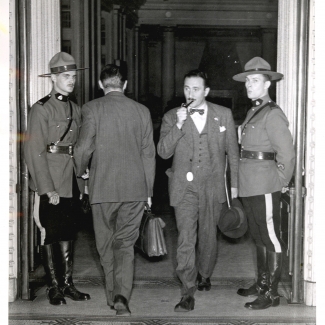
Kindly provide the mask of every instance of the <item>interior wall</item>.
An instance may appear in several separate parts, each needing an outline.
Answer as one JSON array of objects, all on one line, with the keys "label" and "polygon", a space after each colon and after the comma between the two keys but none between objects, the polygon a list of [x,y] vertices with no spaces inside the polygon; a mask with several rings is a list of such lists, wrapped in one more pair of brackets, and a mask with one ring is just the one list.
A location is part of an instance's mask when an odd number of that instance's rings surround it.
[{"label": "interior wall", "polygon": [[[252,37],[248,37],[249,29],[240,29],[236,35],[236,31],[232,31],[233,35],[228,37],[213,36],[209,36],[209,29],[207,29],[207,35],[202,37],[195,36],[198,33],[203,33],[198,29],[192,28],[190,33],[176,30],[175,35],[175,89],[174,98],[169,102],[167,107],[158,108],[161,103],[161,89],[168,80],[162,80],[161,65],[162,67],[162,45],[161,36],[157,30],[152,34],[149,33],[148,60],[148,69],[149,79],[147,105],[151,110],[154,118],[158,113],[155,111],[164,112],[181,104],[183,100],[183,77],[190,70],[199,68],[207,72],[210,80],[210,86],[211,90],[228,90],[236,92],[236,104],[233,110],[234,119],[239,123],[244,119],[247,111],[250,107],[250,102],[247,98],[245,88],[243,83],[239,83],[233,80],[232,76],[243,71],[245,63],[255,56],[262,56],[263,46],[263,40],[260,31],[255,29]],[[273,52],[269,55],[276,60],[276,47]],[[275,101],[275,88],[273,85],[273,95],[272,97]],[[213,29],[219,33],[225,29]],[[231,103],[225,106],[231,107]]]}]

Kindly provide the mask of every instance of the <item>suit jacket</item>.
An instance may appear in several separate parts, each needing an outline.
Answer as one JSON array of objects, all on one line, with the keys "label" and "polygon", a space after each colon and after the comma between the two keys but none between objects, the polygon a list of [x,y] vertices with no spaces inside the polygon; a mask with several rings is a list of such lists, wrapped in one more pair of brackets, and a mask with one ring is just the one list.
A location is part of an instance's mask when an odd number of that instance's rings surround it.
[{"label": "suit jacket", "polygon": [[102,97],[85,104],[82,108],[82,125],[78,141],[74,153],[79,177],[84,173],[91,160],[89,178],[89,194],[91,203],[140,201],[145,201],[152,196],[155,171],[155,148],[153,140],[153,131],[150,113],[146,107],[128,98],[122,92],[114,91]]},{"label": "suit jacket", "polygon": [[[224,175],[225,169],[225,156],[227,152],[231,173],[231,186],[237,188],[238,186],[238,148],[236,132],[231,110],[227,108],[208,102],[207,103],[208,108],[207,119],[208,145],[211,162],[212,172],[211,178],[209,179],[216,189],[219,203],[222,203],[226,200]],[[186,177],[187,172],[192,170],[193,141],[191,127],[186,120],[181,130],[176,126],[177,118],[177,108],[171,110],[164,115],[160,134],[160,138],[157,149],[159,154],[163,159],[167,159],[173,156],[173,161],[171,169],[165,171],[169,178],[169,187],[170,205],[177,206],[181,201],[184,196],[186,188],[188,184]]]},{"label": "suit jacket", "polygon": [[[53,89],[50,94],[37,102],[33,105],[28,117],[28,125],[24,143],[24,155],[31,177],[29,185],[32,190],[36,191],[41,195],[55,190],[62,197],[72,197],[72,177],[74,169],[74,165],[73,158],[67,154],[59,154],[47,153],[47,145],[60,139],[66,130],[69,122],[70,110],[68,102],[59,101],[55,96],[56,93]],[[72,116],[73,120],[69,131],[66,135],[62,142],[57,145],[61,146],[74,145],[77,140],[81,123],[81,114],[80,107],[70,101],[73,111]],[[84,181],[81,179],[78,180],[79,189],[83,192]]]},{"label": "suit jacket", "polygon": [[261,99],[261,107],[269,102],[270,104],[262,109],[259,113],[250,120],[251,116],[258,110],[258,106],[250,109],[242,125],[242,150],[269,152],[276,152],[276,161],[272,160],[264,160],[241,158],[239,164],[239,196],[244,197],[266,194],[280,191],[282,187],[287,186],[292,176],[295,164],[295,154],[292,137],[288,127],[289,123],[281,108],[273,103],[268,95]]}]

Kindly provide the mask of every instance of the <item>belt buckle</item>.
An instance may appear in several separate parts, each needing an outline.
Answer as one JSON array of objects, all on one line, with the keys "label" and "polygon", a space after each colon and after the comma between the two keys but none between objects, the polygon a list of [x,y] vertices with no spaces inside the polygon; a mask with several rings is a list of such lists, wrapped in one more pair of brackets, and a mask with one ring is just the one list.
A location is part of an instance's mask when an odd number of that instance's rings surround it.
[{"label": "belt buckle", "polygon": [[74,146],[70,145],[68,147],[68,154],[71,156],[73,156],[73,147]]},{"label": "belt buckle", "polygon": [[56,146],[52,143],[51,144],[47,146],[47,152],[52,153],[54,152],[54,148],[52,147]]}]

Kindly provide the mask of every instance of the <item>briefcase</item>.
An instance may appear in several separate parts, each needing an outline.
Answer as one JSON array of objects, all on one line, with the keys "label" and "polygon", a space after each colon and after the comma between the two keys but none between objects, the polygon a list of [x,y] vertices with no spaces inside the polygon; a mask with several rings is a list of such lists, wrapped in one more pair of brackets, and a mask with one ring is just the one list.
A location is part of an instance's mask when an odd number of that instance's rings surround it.
[{"label": "briefcase", "polygon": [[144,212],[141,223],[139,231],[139,237],[135,245],[137,247],[145,254],[150,257],[163,255],[167,254],[166,244],[163,232],[165,225],[164,221],[160,218],[155,216],[151,211],[148,205],[146,205],[147,209]]}]

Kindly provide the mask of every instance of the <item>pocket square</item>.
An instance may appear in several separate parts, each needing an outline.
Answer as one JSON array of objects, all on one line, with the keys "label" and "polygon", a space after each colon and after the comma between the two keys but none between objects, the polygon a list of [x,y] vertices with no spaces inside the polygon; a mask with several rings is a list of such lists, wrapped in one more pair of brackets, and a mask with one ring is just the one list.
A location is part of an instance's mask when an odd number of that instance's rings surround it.
[{"label": "pocket square", "polygon": [[222,132],[226,131],[226,127],[224,126],[220,126],[220,132]]}]

